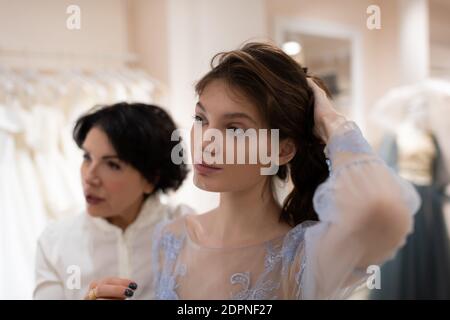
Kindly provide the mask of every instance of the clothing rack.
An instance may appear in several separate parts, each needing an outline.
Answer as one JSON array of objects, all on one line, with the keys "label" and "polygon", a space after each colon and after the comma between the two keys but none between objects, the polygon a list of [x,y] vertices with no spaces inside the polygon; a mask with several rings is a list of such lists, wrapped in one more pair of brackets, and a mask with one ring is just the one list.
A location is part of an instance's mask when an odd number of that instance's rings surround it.
[{"label": "clothing rack", "polygon": [[[3,58],[10,59],[20,59],[19,64],[6,64],[0,65],[0,71],[6,70],[17,71],[19,72],[28,69],[34,70],[40,73],[49,75],[72,69],[81,71],[86,75],[106,69],[110,69],[112,65],[116,69],[138,69],[139,60],[137,55],[131,52],[117,53],[82,52],[30,50],[25,48],[19,49],[0,47],[0,62]],[[167,93],[166,85],[159,80],[147,74],[146,77],[159,87],[159,89]],[[48,64],[43,64],[37,63],[35,65],[24,63],[23,59],[27,62],[33,62],[36,60],[42,61],[40,59],[47,60]],[[63,61],[62,67],[57,65]]]},{"label": "clothing rack", "polygon": [[137,58],[136,54],[130,52],[120,53],[92,53],[87,52],[85,53],[81,52],[47,51],[43,51],[24,49],[18,49],[4,48],[0,47],[0,56],[4,57],[23,58],[38,58],[59,59],[84,60],[82,59],[91,60],[107,60],[120,62],[131,63],[137,62]]},{"label": "clothing rack", "polygon": [[96,70],[107,69],[113,67],[133,67],[138,65],[138,59],[136,54],[129,52],[118,53],[112,52],[82,52],[41,50],[19,49],[0,47],[0,62],[3,66],[10,67],[14,67],[40,69],[63,70],[74,68],[85,68],[91,70]]}]

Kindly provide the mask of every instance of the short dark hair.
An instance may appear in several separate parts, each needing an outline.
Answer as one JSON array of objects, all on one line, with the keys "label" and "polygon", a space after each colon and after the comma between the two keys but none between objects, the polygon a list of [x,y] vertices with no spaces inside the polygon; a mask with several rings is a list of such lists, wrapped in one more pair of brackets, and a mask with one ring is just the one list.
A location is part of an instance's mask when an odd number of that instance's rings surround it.
[{"label": "short dark hair", "polygon": [[88,133],[94,126],[104,131],[120,159],[129,164],[141,173],[144,178],[155,186],[153,193],[160,191],[176,190],[180,187],[188,172],[187,168],[184,163],[177,165],[171,159],[172,148],[181,141],[171,141],[171,135],[177,128],[174,122],[167,112],[158,106],[140,103],[127,103],[124,102],[106,106],[96,106],[76,120],[73,132],[73,138],[80,149]]}]

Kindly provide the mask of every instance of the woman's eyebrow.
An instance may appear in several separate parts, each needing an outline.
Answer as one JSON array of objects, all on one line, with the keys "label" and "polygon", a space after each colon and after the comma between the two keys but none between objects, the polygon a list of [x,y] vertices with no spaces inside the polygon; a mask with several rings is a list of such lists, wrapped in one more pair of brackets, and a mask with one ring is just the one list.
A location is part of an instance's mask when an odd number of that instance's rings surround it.
[{"label": "woman's eyebrow", "polygon": [[[101,158],[103,159],[116,159],[114,158],[120,159],[118,155],[106,155]],[[83,147],[80,148],[87,154],[90,154],[90,152]]]},{"label": "woman's eyebrow", "polygon": [[116,155],[105,155],[107,156],[104,156],[101,158],[106,160],[109,159],[118,159],[120,158]]},{"label": "woman's eyebrow", "polygon": [[[225,113],[223,117],[228,119],[243,118],[247,119],[257,125],[256,121],[251,118],[248,114],[239,112],[233,112],[231,113]],[[202,102],[197,102],[197,106],[205,112],[207,112],[205,107],[200,103]]]},{"label": "woman's eyebrow", "polygon": [[257,125],[256,121],[255,121],[248,115],[244,113],[236,112],[232,113],[227,113],[223,116],[226,118],[231,119],[240,118],[244,118],[252,122],[256,125]]},{"label": "woman's eyebrow", "polygon": [[205,108],[200,102],[199,100],[196,104],[196,106],[203,110],[205,112],[207,112]]}]

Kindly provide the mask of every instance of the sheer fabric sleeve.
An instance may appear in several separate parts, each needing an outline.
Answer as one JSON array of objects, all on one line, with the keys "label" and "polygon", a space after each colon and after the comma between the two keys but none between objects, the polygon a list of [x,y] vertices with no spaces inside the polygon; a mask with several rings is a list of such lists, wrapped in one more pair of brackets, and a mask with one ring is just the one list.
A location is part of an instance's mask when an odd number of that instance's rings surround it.
[{"label": "sheer fabric sleeve", "polygon": [[404,245],[407,236],[413,229],[413,215],[420,207],[420,198],[412,185],[394,173],[373,151],[354,122],[348,121],[338,127],[332,135],[325,149],[325,153],[330,161],[330,177],[318,187],[313,198],[314,207],[321,221],[305,231],[305,246],[303,251],[304,269],[302,273],[302,299],[339,299],[347,297],[357,284],[361,284],[368,277],[367,268],[372,265],[378,265],[393,257],[398,249]]}]

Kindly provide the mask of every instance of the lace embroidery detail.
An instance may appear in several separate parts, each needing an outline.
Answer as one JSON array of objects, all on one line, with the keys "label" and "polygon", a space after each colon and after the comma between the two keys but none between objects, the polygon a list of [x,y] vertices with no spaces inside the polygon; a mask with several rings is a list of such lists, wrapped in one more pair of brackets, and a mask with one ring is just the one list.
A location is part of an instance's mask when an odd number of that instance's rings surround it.
[{"label": "lace embroidery detail", "polygon": [[274,290],[278,289],[280,287],[280,283],[269,279],[265,280],[267,275],[264,273],[257,282],[254,288],[250,288],[250,275],[249,271],[244,273],[236,273],[231,276],[230,280],[232,285],[239,284],[244,288],[233,296],[232,299],[239,300],[263,300],[276,299],[276,296],[271,296]]},{"label": "lace embroidery detail", "polygon": [[298,247],[303,240],[304,230],[304,225],[300,224],[291,230],[289,232],[284,240],[284,244],[282,249],[283,265],[282,270],[282,274],[286,274],[289,266],[293,263],[295,256],[296,252],[298,251]]},{"label": "lace embroidery detail", "polygon": [[266,253],[264,263],[264,273],[261,275],[253,288],[251,288],[250,279],[250,274],[249,272],[233,274],[230,279],[232,285],[239,284],[244,288],[235,295],[231,299],[242,300],[261,300],[276,299],[276,296],[273,296],[273,291],[280,287],[280,282],[269,279],[270,274],[281,261],[282,257],[280,248],[269,242],[266,246]]},{"label": "lace embroidery detail", "polygon": [[305,245],[304,238],[307,227],[311,226],[317,223],[316,221],[306,221],[292,229],[285,240],[285,244],[283,248],[283,257],[282,276],[286,277],[289,269],[292,265],[294,261],[300,250],[302,250],[303,254],[299,268],[298,272],[295,275],[295,281],[297,285],[296,291],[296,295],[297,299],[299,298],[302,290],[304,277],[303,276],[305,270],[306,264],[307,259],[305,250],[303,250]]},{"label": "lace embroidery detail", "polygon": [[297,286],[296,297],[298,299],[302,298],[301,297],[302,290],[304,281],[304,275],[306,264],[308,258],[306,255],[306,250],[303,256],[299,271],[297,273],[295,278]]},{"label": "lace embroidery detail", "polygon": [[[264,272],[259,279],[253,288],[251,288],[250,277],[250,272],[232,274],[231,279],[231,284],[240,284],[243,289],[233,296],[234,299],[244,299],[248,300],[255,299],[277,299],[277,295],[273,295],[273,291],[280,288],[280,281],[275,281],[268,278],[275,269],[276,266],[282,263],[281,275],[286,277],[288,269],[292,266],[300,246],[303,245],[304,237],[305,227],[314,223],[307,222],[296,227],[289,232],[283,242],[283,245],[281,249],[271,243],[268,244],[266,249],[267,251],[264,264],[265,268]],[[297,284],[297,297],[301,291],[302,282],[306,259],[303,258],[299,270],[294,277]]]},{"label": "lace embroidery detail", "polygon": [[[251,272],[240,272],[232,274],[229,282],[233,285],[240,285],[241,289],[235,294],[231,294],[231,299],[242,300],[262,300],[277,299],[276,291],[281,287],[281,275],[285,274],[294,261],[300,245],[302,245],[304,238],[305,225],[310,224],[306,222],[289,231],[283,241],[283,245],[270,242],[266,244],[266,253],[264,259],[264,271],[258,278],[254,286],[251,285]],[[158,252],[162,252],[164,256],[164,260],[160,270],[156,274],[155,299],[163,299],[178,300],[179,297],[176,292],[178,286],[177,281],[177,277],[186,275],[187,269],[186,264],[179,264],[176,268],[176,261],[184,244],[186,235],[178,237],[168,231],[158,237],[156,246]],[[301,281],[305,264],[303,259],[300,269],[295,277],[296,284],[301,286]],[[274,274],[279,270],[278,266],[281,266],[282,274],[278,275]],[[296,289],[300,293],[300,287]]]},{"label": "lace embroidery detail", "polygon": [[280,250],[273,245],[274,244],[269,243],[266,248],[267,252],[265,259],[264,265],[265,267],[265,272],[272,272],[275,267],[275,265],[279,263],[282,257]]},{"label": "lace embroidery detail", "polygon": [[249,296],[250,278],[250,274],[249,272],[245,272],[243,273],[236,273],[231,276],[230,281],[232,285],[239,284],[243,287],[242,291],[239,292],[235,295],[232,298],[236,300],[245,300]]},{"label": "lace embroidery detail", "polygon": [[160,246],[165,256],[162,269],[157,276],[157,281],[155,293],[155,299],[174,300],[178,300],[179,298],[176,292],[178,286],[176,280],[177,276],[185,276],[187,268],[183,263],[179,265],[172,274],[177,258],[184,243],[185,237],[178,238],[173,234],[168,232],[163,235],[161,239]]}]

